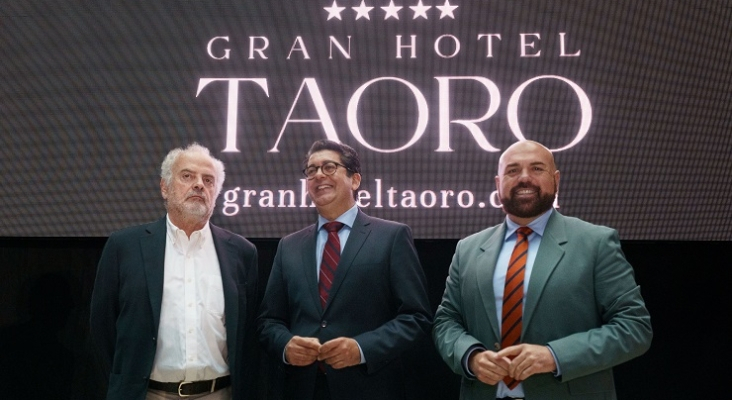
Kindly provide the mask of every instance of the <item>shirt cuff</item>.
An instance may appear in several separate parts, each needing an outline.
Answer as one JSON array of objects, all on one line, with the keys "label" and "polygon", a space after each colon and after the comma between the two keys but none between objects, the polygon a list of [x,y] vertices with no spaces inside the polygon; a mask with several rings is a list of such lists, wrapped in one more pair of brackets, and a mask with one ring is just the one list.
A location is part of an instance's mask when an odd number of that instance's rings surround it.
[{"label": "shirt cuff", "polygon": [[476,378],[474,373],[470,370],[469,365],[469,360],[471,355],[477,351],[486,351],[485,347],[476,344],[468,348],[465,354],[462,359],[462,366],[466,376],[469,378],[474,379]]},{"label": "shirt cuff", "polygon": [[553,373],[554,377],[560,377],[561,375],[561,371],[560,366],[558,362],[557,358],[551,346],[547,345],[546,347],[548,348],[551,354],[554,359],[555,365],[556,365],[556,369]]},{"label": "shirt cuff", "polygon": [[360,355],[360,364],[365,364],[366,362],[364,354],[362,349],[359,343],[356,340],[357,345],[359,349]]}]

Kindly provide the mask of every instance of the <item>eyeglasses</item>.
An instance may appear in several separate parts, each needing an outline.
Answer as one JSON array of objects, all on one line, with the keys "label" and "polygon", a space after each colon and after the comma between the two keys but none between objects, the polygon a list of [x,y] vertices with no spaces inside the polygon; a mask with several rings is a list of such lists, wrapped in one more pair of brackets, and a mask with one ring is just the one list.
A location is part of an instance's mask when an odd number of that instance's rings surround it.
[{"label": "eyeglasses", "polygon": [[309,179],[313,179],[318,172],[320,169],[324,175],[332,175],[336,172],[338,167],[342,167],[349,171],[351,170],[344,165],[332,161],[324,162],[321,166],[309,166],[302,171],[305,176]]}]

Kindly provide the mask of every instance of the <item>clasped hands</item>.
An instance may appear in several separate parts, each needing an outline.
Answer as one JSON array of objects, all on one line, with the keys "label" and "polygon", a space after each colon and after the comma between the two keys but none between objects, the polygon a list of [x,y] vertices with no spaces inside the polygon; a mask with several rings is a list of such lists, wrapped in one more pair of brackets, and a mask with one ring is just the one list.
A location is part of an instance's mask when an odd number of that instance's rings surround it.
[{"label": "clasped hands", "polygon": [[306,366],[318,361],[322,361],[334,368],[339,369],[359,364],[361,360],[361,354],[357,342],[351,338],[341,337],[333,339],[321,344],[317,338],[294,336],[285,347],[285,360],[290,364],[296,366]]},{"label": "clasped hands", "polygon": [[526,344],[521,344],[505,348],[497,352],[487,350],[483,351],[477,351],[471,354],[468,363],[471,372],[482,382],[493,386],[507,376],[517,380],[522,381],[535,374],[541,373],[552,372],[556,370],[556,363],[548,347],[540,345]]}]

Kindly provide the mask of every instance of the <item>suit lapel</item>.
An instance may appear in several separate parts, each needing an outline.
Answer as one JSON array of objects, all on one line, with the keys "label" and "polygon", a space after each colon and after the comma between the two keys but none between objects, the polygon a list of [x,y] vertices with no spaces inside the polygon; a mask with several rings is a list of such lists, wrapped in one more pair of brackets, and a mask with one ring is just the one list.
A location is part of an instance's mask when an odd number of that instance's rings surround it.
[{"label": "suit lapel", "polygon": [[302,249],[301,253],[303,266],[302,271],[307,286],[310,290],[311,296],[317,310],[322,311],[318,287],[318,282],[316,260],[317,260],[315,252],[316,252],[317,225],[311,225],[302,237],[302,241],[298,247]]},{"label": "suit lapel", "polygon": [[490,325],[494,332],[495,337],[500,338],[499,322],[497,319],[497,313],[495,301],[495,293],[493,287],[493,278],[498,256],[501,250],[503,244],[505,233],[505,223],[487,232],[487,236],[485,241],[481,246],[476,261],[476,280],[481,299],[484,305],[483,310],[487,313],[486,317]]},{"label": "suit lapel", "polygon": [[338,267],[334,277],[334,281],[329,294],[329,300],[326,305],[326,310],[331,304],[354,261],[357,255],[371,232],[370,226],[370,218],[359,210],[359,211],[342,252]]},{"label": "suit lapel", "polygon": [[161,308],[163,291],[165,249],[166,241],[166,219],[163,218],[149,225],[145,234],[139,238],[143,259],[144,268],[154,326],[156,335],[159,325]]},{"label": "suit lapel", "polygon": [[525,301],[523,323],[523,330],[526,331],[527,327],[530,323],[544,289],[550,277],[558,264],[563,257],[565,252],[563,247],[567,242],[566,231],[563,218],[556,210],[554,210],[547,223],[532,270],[527,293],[525,297]]},{"label": "suit lapel", "polygon": [[227,337],[228,354],[230,355],[229,365],[233,365],[235,361],[231,358],[236,354],[237,335],[239,316],[239,307],[238,294],[236,270],[236,248],[229,243],[230,233],[227,232],[209,223],[220,268],[224,298],[225,322]]}]

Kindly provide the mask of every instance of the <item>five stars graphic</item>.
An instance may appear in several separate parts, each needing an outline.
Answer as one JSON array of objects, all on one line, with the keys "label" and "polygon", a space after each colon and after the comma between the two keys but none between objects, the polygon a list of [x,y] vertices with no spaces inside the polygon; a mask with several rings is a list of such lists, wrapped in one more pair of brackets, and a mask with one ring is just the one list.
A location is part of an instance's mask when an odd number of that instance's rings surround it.
[{"label": "five stars graphic", "polygon": [[[456,5],[451,5],[449,0],[445,0],[444,5],[428,6],[424,5],[422,0],[418,0],[418,4],[408,7],[414,12],[413,19],[422,18],[426,20],[429,19],[428,12],[433,7],[440,11],[440,19],[447,18],[455,19],[454,11],[460,6]],[[375,7],[366,5],[366,0],[361,0],[360,5],[350,8],[356,13],[355,20],[363,19],[370,20],[370,13]],[[399,12],[405,7],[395,5],[394,0],[390,0],[389,5],[380,7],[385,13],[384,20],[393,19],[399,20]],[[335,19],[342,20],[341,12],[347,8],[338,5],[338,0],[334,0],[331,6],[322,8],[328,13],[327,20]]]}]

